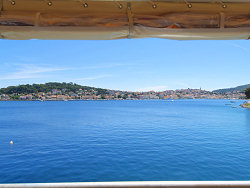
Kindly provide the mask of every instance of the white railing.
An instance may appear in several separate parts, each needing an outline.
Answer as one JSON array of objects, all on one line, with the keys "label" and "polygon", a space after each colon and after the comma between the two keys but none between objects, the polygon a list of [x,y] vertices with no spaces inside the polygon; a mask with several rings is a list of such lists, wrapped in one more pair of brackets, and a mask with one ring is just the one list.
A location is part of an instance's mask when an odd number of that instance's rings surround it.
[{"label": "white railing", "polygon": [[142,181],[138,182],[94,182],[72,183],[35,183],[13,184],[0,184],[0,188],[117,188],[115,187],[122,188],[211,188],[246,188],[250,188],[250,181]]}]

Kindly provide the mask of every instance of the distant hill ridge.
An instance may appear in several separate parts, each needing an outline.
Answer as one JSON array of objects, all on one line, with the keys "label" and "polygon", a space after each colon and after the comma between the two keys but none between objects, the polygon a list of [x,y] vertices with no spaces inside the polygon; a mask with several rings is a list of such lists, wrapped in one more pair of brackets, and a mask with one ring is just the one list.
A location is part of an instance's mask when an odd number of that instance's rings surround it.
[{"label": "distant hill ridge", "polygon": [[[66,90],[66,93],[71,92],[76,92],[80,90],[84,90],[89,92],[91,90],[97,91],[99,95],[100,94],[105,94],[109,93],[110,90],[106,89],[84,86],[69,82],[71,83],[62,82],[64,83],[54,82],[48,82],[50,83],[40,84],[29,84],[14,86],[10,86],[5,88],[1,88],[0,90],[0,94],[25,94],[43,92],[49,92],[53,90],[53,89],[58,90]],[[212,92],[222,94],[227,92],[231,92],[238,91],[243,92],[248,88],[250,88],[250,84],[245,84],[247,85],[237,86],[239,87],[221,89],[215,90]]]},{"label": "distant hill ridge", "polygon": [[22,94],[36,93],[41,92],[49,92],[54,89],[61,90],[66,89],[68,93],[69,92],[74,92],[79,91],[79,89],[90,91],[90,90],[94,90],[101,94],[103,94],[107,92],[107,90],[106,89],[90,87],[88,86],[83,86],[76,84],[72,83],[68,83],[62,82],[64,83],[52,82],[48,82],[50,83],[40,84],[31,84],[33,85],[28,84],[16,86],[10,86],[5,88],[1,88],[0,90],[0,94],[13,94],[17,93]]},{"label": "distant hill ridge", "polygon": [[248,88],[250,88],[250,84],[245,84],[247,85],[243,85],[231,88],[228,88],[215,90],[212,92],[221,93],[231,92],[238,91],[243,92]]}]

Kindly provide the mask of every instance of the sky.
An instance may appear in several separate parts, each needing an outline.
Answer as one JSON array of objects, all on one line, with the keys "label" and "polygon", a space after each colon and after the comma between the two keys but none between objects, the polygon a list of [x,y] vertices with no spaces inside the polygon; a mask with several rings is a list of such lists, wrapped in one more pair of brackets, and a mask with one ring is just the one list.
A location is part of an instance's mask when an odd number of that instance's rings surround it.
[{"label": "sky", "polygon": [[246,40],[216,41],[181,41],[162,39],[122,39],[120,40],[99,41],[75,40],[0,40],[0,88],[14,85],[25,84],[53,82],[71,82],[87,86],[132,91],[146,91],[151,90],[160,91],[173,89],[198,88],[209,90],[231,87],[247,84],[250,84],[250,42]]}]

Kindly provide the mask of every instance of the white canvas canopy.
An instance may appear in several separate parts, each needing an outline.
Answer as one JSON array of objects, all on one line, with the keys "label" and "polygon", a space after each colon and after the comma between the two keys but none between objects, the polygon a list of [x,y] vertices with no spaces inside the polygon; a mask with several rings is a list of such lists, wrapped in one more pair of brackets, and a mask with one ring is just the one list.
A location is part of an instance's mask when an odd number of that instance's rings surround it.
[{"label": "white canvas canopy", "polygon": [[152,37],[183,40],[197,40],[204,39],[208,40],[217,39],[249,39],[250,35],[250,0],[210,0],[159,0],[155,1],[143,0],[120,1],[108,0],[0,0],[0,38],[5,39],[77,39],[104,40],[130,38],[152,38]]}]

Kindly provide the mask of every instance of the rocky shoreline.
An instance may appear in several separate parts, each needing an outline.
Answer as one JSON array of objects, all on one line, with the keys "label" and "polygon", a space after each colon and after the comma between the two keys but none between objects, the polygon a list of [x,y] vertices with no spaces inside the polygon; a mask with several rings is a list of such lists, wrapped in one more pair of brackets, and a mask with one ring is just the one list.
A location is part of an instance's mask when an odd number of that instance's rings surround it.
[{"label": "rocky shoreline", "polygon": [[239,106],[241,106],[245,108],[250,108],[250,101],[246,102],[243,104]]}]

